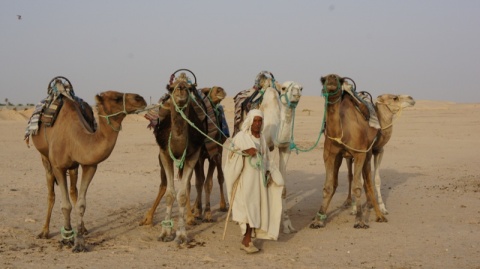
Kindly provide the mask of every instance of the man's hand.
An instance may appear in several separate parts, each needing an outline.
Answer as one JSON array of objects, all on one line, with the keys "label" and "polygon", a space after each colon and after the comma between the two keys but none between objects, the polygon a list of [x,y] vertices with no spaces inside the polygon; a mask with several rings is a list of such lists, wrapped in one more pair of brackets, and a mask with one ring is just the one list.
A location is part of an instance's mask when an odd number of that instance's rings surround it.
[{"label": "man's hand", "polygon": [[249,148],[249,149],[242,151],[246,154],[248,154],[248,155],[253,157],[256,156],[257,153],[257,149],[255,148]]},{"label": "man's hand", "polygon": [[273,182],[273,179],[271,175],[270,171],[266,171],[265,176],[267,180],[267,187],[270,187]]}]

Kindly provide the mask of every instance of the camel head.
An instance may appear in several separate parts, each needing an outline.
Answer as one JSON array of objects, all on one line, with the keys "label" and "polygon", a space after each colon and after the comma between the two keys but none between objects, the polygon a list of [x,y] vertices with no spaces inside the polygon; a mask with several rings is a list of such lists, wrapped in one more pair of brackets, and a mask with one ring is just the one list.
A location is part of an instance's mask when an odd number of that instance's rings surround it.
[{"label": "camel head", "polygon": [[108,115],[129,114],[136,112],[138,110],[144,109],[147,105],[147,104],[143,97],[137,94],[131,93],[124,93],[113,91],[107,91],[99,94],[95,96],[97,106],[99,113]]},{"label": "camel head", "polygon": [[286,81],[288,82],[284,82],[281,86],[281,92],[280,99],[283,104],[288,106],[292,106],[296,107],[296,106],[300,100],[302,94],[303,86],[295,82],[291,81]]},{"label": "camel head", "polygon": [[189,104],[188,103],[190,99],[190,93],[194,91],[195,90],[195,86],[194,84],[190,84],[187,80],[180,80],[178,79],[172,83],[167,85],[166,88],[172,98],[171,99],[179,108],[184,107]]},{"label": "camel head", "polygon": [[206,96],[216,105],[220,103],[226,96],[227,95],[225,91],[222,87],[216,86],[211,87],[213,88],[205,88],[201,89],[202,93]]},{"label": "camel head", "polygon": [[387,106],[390,110],[392,113],[396,113],[400,110],[404,108],[411,107],[415,105],[415,101],[411,96],[407,95],[382,94],[377,97],[376,102],[378,104],[383,104]]},{"label": "camel head", "polygon": [[335,93],[339,88],[340,90],[341,86],[344,82],[344,78],[339,76],[335,74],[330,74],[320,78],[320,80],[323,86],[323,92],[324,94],[329,93]]}]

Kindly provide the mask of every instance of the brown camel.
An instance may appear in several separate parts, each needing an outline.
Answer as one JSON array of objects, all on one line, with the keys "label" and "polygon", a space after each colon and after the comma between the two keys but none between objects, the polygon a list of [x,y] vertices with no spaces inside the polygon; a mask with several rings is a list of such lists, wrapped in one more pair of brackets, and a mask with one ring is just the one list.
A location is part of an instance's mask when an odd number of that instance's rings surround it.
[{"label": "brown camel", "polygon": [[[383,201],[380,188],[381,188],[381,180],[379,171],[384,152],[384,147],[389,141],[393,133],[393,122],[395,117],[400,114],[404,108],[415,106],[415,101],[411,96],[407,95],[381,94],[383,95],[378,96],[375,102],[375,110],[379,120],[381,128],[379,135],[372,148],[374,161],[374,181],[380,209],[383,214],[388,214],[388,212]],[[347,199],[344,205],[347,207],[352,204],[351,190],[351,186],[353,178],[352,169],[352,158],[347,158],[348,175],[349,183],[349,190]],[[352,206],[352,214],[356,214],[356,206]]]},{"label": "brown camel", "polygon": [[[205,139],[205,145],[202,149],[199,160],[195,166],[195,183],[197,195],[193,208],[193,214],[196,219],[201,219],[205,222],[213,222],[211,210],[210,200],[213,184],[213,174],[216,168],[217,172],[218,183],[220,188],[220,211],[224,212],[228,211],[226,203],[224,191],[224,176],[222,166],[222,157],[223,147],[218,144],[222,144],[226,141],[227,137],[222,131],[221,124],[223,115],[218,109],[220,102],[226,97],[226,93],[223,88],[215,86],[211,88],[204,88],[200,90],[203,95],[203,102],[209,104],[206,112],[210,115],[207,119],[208,127],[208,134],[215,142],[212,141],[208,138]],[[202,199],[202,190],[205,189],[205,208],[203,212]],[[204,164],[207,159],[209,163],[207,175],[205,178]]]},{"label": "brown camel", "polygon": [[[113,91],[108,91],[97,95],[96,100],[99,118],[99,127],[94,133],[91,128],[81,114],[78,103],[66,98],[54,124],[52,127],[40,126],[38,134],[32,136],[32,140],[35,146],[40,153],[45,170],[48,190],[48,203],[46,221],[42,231],[37,237],[42,238],[49,238],[49,227],[52,210],[55,200],[54,183],[58,184],[61,191],[62,203],[62,210],[64,217],[64,225],[61,231],[64,244],[74,244],[73,252],[87,251],[83,236],[87,231],[82,223],[86,207],[86,192],[96,171],[98,164],[108,158],[114,148],[122,122],[126,115],[134,112],[139,109],[143,109],[146,105],[145,100],[138,94],[125,93],[125,94]],[[77,232],[72,227],[70,217],[72,208],[67,189],[67,169],[70,173],[70,197],[74,203],[77,216]],[[82,176],[80,190],[77,198],[76,180],[77,181],[78,166],[82,166]],[[61,81],[56,81],[56,88],[65,87]]]},{"label": "brown camel", "polygon": [[[162,105],[169,108],[170,112],[154,128],[155,137],[160,149],[159,157],[159,161],[161,169],[161,182],[157,198],[143,220],[140,225],[151,225],[154,214],[163,196],[166,194],[166,200],[167,210],[165,219],[162,222],[162,229],[159,239],[165,242],[175,240],[178,244],[188,242],[185,226],[185,216],[190,210],[189,195],[188,191],[190,183],[190,179],[201,152],[201,148],[204,143],[204,137],[198,130],[191,126],[184,116],[200,130],[204,133],[206,128],[203,121],[199,118],[195,109],[192,95],[197,91],[195,87],[196,83],[192,84],[187,80],[182,79],[178,79],[166,86],[171,97]],[[172,205],[177,198],[179,209],[179,214],[176,237],[172,230],[174,225],[172,216]],[[178,194],[175,190],[174,179],[179,181],[180,187]],[[174,163],[178,170],[174,177]]]},{"label": "brown camel", "polygon": [[354,166],[353,185],[352,189],[357,203],[357,211],[354,228],[369,228],[364,219],[363,213],[360,203],[362,188],[362,173],[365,180],[366,196],[373,202],[377,217],[376,222],[386,222],[387,220],[380,210],[376,202],[371,181],[371,160],[372,152],[371,147],[375,141],[378,134],[378,130],[369,126],[368,122],[360,111],[356,107],[356,102],[351,95],[344,93],[341,87],[345,79],[334,74],[331,74],[321,78],[326,104],[326,121],[324,151],[323,155],[326,172],[326,178],[323,189],[323,200],[319,210],[309,228],[320,228],[325,226],[327,217],[327,210],[338,185],[338,172],[344,157],[355,158]]}]

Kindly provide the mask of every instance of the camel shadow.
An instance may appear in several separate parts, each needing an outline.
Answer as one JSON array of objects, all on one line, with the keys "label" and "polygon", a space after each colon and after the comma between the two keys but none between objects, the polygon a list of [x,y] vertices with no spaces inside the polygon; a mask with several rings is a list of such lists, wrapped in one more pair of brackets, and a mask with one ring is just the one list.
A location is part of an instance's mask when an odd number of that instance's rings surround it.
[{"label": "camel shadow", "polygon": [[[140,227],[139,223],[144,217],[151,205],[151,201],[144,201],[138,204],[111,210],[101,218],[97,219],[92,223],[85,222],[89,232],[86,238],[89,250],[109,244],[108,242],[123,236],[135,236],[139,234],[144,237],[142,241],[158,241],[156,235],[160,233],[161,227],[160,223],[164,213],[165,201],[161,202],[154,217],[152,226]],[[325,172],[311,173],[298,170],[290,170],[286,181],[287,193],[287,203],[288,213],[293,225],[299,232],[303,230],[310,230],[310,225],[321,204],[323,197],[323,186],[325,178]],[[213,222],[200,222],[196,225],[190,225],[186,226],[190,239],[194,239],[207,233],[212,241],[221,236],[224,231],[227,213],[219,210],[219,186],[215,182],[211,196]],[[348,191],[348,177],[346,171],[340,171],[338,186],[328,210],[327,226],[331,225],[338,221],[339,216],[343,218],[349,218],[348,222],[353,226],[353,218],[350,214],[350,209],[343,207],[343,203],[347,197]],[[392,190],[406,183],[409,179],[417,177],[422,174],[403,172],[393,169],[384,169],[380,171],[382,178],[382,194],[385,202],[387,202]],[[296,233],[284,234],[281,226],[278,240],[286,242],[295,237]],[[178,218],[178,211],[177,202],[175,202],[172,213],[173,218]],[[233,227],[237,224],[231,221],[231,215],[228,224]],[[192,191],[191,202],[194,202],[194,193]],[[50,235],[60,234],[55,232]]]},{"label": "camel shadow", "polygon": [[[288,213],[294,227],[299,231],[306,229],[311,229],[310,225],[319,209],[323,199],[323,186],[325,178],[325,172],[319,174],[313,173],[308,173],[298,170],[290,170],[299,181],[295,182],[290,175],[286,182],[287,190],[287,203]],[[354,221],[353,217],[350,213],[350,207],[344,207],[342,203],[346,200],[348,193],[348,175],[346,171],[339,171],[338,186],[327,211],[328,217],[326,224],[328,227],[333,222],[337,222],[340,215],[344,218],[351,219],[351,224],[353,228]],[[387,203],[391,190],[403,185],[410,179],[415,178],[422,174],[416,173],[403,172],[393,169],[381,169],[382,186],[381,188],[383,200]],[[286,234],[281,233],[278,241],[288,241],[295,237],[296,233]],[[369,210],[365,210],[366,215],[365,217],[368,221],[372,212]],[[364,192],[361,197],[365,198]]]}]

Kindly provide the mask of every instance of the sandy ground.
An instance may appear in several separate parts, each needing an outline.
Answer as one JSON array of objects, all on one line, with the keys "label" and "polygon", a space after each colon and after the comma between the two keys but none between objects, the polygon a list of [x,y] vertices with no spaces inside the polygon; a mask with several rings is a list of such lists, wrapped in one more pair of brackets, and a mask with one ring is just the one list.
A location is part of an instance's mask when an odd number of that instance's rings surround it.
[{"label": "sandy ground", "polygon": [[[370,229],[353,229],[354,217],[340,207],[347,196],[346,166],[341,166],[339,187],[330,205],[327,227],[320,229],[310,229],[309,225],[320,205],[325,172],[322,155],[323,135],[317,148],[306,153],[292,154],[288,167],[287,183],[289,212],[297,233],[280,236],[279,241],[259,241],[262,252],[249,256],[239,249],[241,237],[239,228],[233,221],[228,224],[226,238],[222,240],[226,214],[218,210],[218,184],[214,185],[213,214],[218,222],[202,224],[188,228],[189,236],[196,242],[191,248],[179,247],[173,242],[165,243],[157,240],[165,212],[163,200],[156,213],[153,227],[138,226],[140,221],[155,199],[159,184],[158,148],[151,131],[146,129],[147,121],[138,115],[127,117],[113,153],[99,167],[87,194],[87,208],[84,220],[89,233],[86,238],[89,252],[75,254],[69,249],[60,245],[60,229],[63,224],[59,191],[52,216],[50,239],[35,239],[42,227],[46,213],[47,195],[44,173],[39,154],[34,147],[27,148],[23,140],[25,127],[32,110],[20,111],[5,110],[0,111],[0,264],[1,268],[247,268],[255,267],[288,268],[480,268],[480,164],[478,160],[480,145],[480,104],[462,104],[417,100],[415,107],[407,109],[395,123],[393,137],[387,146],[382,165],[382,190],[389,214],[387,223],[375,223],[373,211],[369,217]],[[323,101],[321,97],[304,96],[297,108],[295,138],[297,145],[304,148],[312,146],[317,138],[323,114]],[[233,119],[232,99],[224,100],[230,127]]]}]

